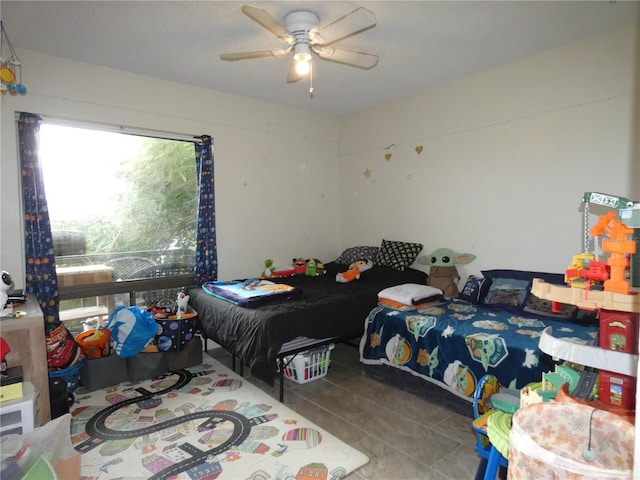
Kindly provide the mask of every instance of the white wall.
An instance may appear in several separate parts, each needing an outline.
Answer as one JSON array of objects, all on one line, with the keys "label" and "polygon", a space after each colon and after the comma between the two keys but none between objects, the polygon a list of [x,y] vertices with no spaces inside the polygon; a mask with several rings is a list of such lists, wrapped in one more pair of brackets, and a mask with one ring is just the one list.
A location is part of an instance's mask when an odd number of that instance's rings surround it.
[{"label": "white wall", "polygon": [[[595,191],[640,200],[640,160],[638,138],[640,128],[639,29],[626,28],[457,81],[406,99],[343,117],[340,122],[340,212],[341,246],[378,244],[382,238],[424,243],[424,254],[442,246],[477,255],[476,261],[460,269],[462,276],[489,268],[510,268],[562,272],[569,265],[572,255],[583,249],[581,201],[584,192]],[[414,147],[424,146],[419,156]],[[370,179],[362,173],[370,168]]]},{"label": "white wall", "polygon": [[338,255],[338,196],[337,130],[335,120],[328,117],[265,103],[48,56],[36,52],[20,51],[24,81],[29,91],[25,97],[2,96],[0,195],[0,266],[11,273],[18,288],[24,286],[24,252],[14,111],[24,111],[58,117],[195,135],[208,134],[214,136],[219,272],[221,280],[258,275],[264,267],[264,259],[272,257],[277,264],[289,263],[293,257],[315,257],[328,261]]},{"label": "white wall", "polygon": [[[329,262],[346,246],[379,244],[382,238],[423,242],[425,254],[442,245],[478,256],[472,264],[459,268],[463,277],[486,268],[511,268],[562,271],[583,245],[581,198],[585,191],[598,191],[640,200],[639,126],[640,122],[639,29],[626,28],[457,81],[409,98],[336,119],[268,104],[21,50],[27,97],[2,97],[2,128],[0,265],[22,283],[23,257],[14,114],[16,110],[189,134],[212,134],[215,142],[217,213],[220,278],[233,278],[258,274],[266,257],[282,264],[295,256],[314,256]],[[367,168],[373,171],[368,179],[362,174]],[[424,149],[419,156],[414,148],[420,144]]]}]

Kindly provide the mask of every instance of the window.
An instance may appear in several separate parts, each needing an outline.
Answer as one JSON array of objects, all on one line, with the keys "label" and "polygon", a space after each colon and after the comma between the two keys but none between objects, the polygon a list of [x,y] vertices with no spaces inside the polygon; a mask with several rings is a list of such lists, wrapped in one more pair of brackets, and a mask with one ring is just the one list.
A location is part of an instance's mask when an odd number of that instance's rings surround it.
[{"label": "window", "polygon": [[84,298],[71,298],[63,293],[71,287],[86,286],[91,291],[90,285],[146,279],[156,279],[192,273],[194,265],[198,195],[194,142],[181,139],[170,139],[170,133],[166,138],[50,123],[45,121],[40,128],[40,155],[53,237],[57,271],[61,294],[61,318],[70,329],[81,328],[79,322],[88,317],[105,316],[117,306],[133,303],[149,305],[175,299],[176,289],[149,290],[150,283],[130,283],[132,287],[145,286],[146,291],[135,291],[134,295],[112,294],[104,288]]}]

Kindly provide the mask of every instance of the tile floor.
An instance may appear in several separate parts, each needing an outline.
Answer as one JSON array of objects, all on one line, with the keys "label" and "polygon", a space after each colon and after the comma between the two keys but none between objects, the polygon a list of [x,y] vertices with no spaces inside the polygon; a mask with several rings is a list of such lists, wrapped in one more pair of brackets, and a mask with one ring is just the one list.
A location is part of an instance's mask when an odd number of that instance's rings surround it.
[{"label": "tile floor", "polygon": [[[474,450],[475,436],[471,427],[471,419],[451,411],[442,406],[396,388],[387,386],[365,375],[362,371],[357,348],[347,345],[337,345],[331,354],[331,367],[325,377],[305,384],[298,384],[285,379],[284,403],[294,410],[369,456],[370,462],[348,476],[349,480],[466,480],[474,478],[479,459]],[[278,384],[273,387],[251,376],[245,367],[245,378],[277,398]],[[231,368],[231,356],[221,348],[209,349],[209,354]]]}]

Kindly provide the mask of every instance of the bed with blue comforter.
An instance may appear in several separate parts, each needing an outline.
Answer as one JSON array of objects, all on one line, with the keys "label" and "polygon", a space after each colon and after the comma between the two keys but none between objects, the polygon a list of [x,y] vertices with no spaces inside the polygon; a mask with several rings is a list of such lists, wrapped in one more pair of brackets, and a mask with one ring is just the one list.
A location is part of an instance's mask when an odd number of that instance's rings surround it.
[{"label": "bed with blue comforter", "polygon": [[553,359],[538,349],[538,340],[543,330],[549,326],[553,328],[553,336],[563,338],[570,337],[573,341],[585,344],[593,344],[597,337],[599,327],[580,323],[575,321],[544,317],[494,308],[457,299],[451,299],[415,310],[407,311],[377,305],[365,320],[365,331],[360,344],[360,361],[368,365],[385,365],[409,372],[441,387],[471,402],[477,381],[487,373],[495,375],[504,387],[521,388],[530,382],[540,382],[542,373],[554,370]]}]

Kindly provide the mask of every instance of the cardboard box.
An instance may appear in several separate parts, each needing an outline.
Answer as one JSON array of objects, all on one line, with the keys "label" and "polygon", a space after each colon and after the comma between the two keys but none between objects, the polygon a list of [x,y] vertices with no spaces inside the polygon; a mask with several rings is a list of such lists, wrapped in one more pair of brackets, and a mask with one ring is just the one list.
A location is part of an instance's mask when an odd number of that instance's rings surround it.
[{"label": "cardboard box", "polygon": [[110,387],[124,381],[128,380],[127,367],[127,360],[120,358],[116,353],[102,358],[88,359],[80,371],[80,381],[86,390],[90,392],[99,389]]},{"label": "cardboard box", "polygon": [[85,265],[87,266],[61,267],[56,269],[59,287],[66,287],[78,285],[91,285],[97,283],[113,282],[113,268],[105,265]]},{"label": "cardboard box", "polygon": [[20,366],[8,367],[0,379],[0,402],[12,400],[23,397],[23,380],[22,367]]}]

